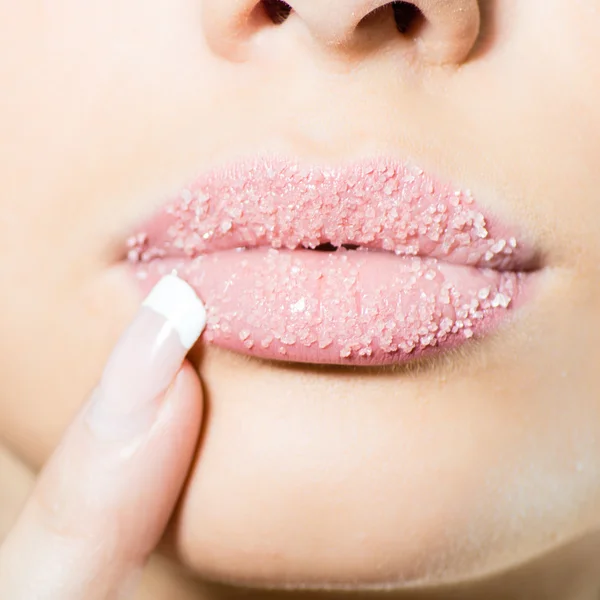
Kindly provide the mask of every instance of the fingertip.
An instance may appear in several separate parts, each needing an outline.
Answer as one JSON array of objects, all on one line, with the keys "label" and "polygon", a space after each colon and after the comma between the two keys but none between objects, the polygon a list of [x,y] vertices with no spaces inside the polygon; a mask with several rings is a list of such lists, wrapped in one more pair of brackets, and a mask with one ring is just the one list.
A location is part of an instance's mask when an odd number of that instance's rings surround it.
[{"label": "fingertip", "polygon": [[156,416],[157,399],[161,400],[168,389],[172,389],[175,376],[179,372],[190,349],[198,340],[206,324],[206,309],[192,288],[178,277],[171,275],[162,279],[149,295],[111,353],[87,414],[89,424],[99,437],[111,441],[120,440],[126,442],[148,431]]}]

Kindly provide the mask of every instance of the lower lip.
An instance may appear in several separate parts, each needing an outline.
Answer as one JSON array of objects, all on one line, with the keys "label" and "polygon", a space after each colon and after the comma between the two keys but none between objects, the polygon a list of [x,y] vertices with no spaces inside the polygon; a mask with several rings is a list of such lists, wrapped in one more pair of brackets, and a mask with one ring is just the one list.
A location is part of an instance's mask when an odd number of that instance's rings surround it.
[{"label": "lower lip", "polygon": [[336,252],[292,251],[258,248],[249,250],[230,250],[202,256],[193,260],[167,259],[134,266],[137,277],[147,292],[163,275],[175,272],[193,286],[207,306],[209,319],[204,341],[230,350],[266,359],[293,362],[366,366],[400,364],[453,349],[495,330],[520,303],[530,278],[527,274],[447,264],[434,259],[401,257],[385,252],[340,250]]}]

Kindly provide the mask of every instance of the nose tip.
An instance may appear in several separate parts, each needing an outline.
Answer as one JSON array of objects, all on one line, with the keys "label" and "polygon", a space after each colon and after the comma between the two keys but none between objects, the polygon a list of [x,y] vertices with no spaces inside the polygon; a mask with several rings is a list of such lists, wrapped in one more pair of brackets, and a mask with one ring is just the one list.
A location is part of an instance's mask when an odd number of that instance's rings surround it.
[{"label": "nose tip", "polygon": [[[478,37],[480,28],[480,14],[478,0],[413,0],[409,2],[392,2],[386,0],[277,0],[217,0],[206,0],[204,5],[206,34],[211,47],[230,57],[243,55],[243,48],[260,28],[283,22],[290,16],[301,20],[315,42],[327,48],[335,48],[337,52],[354,46],[354,42],[365,33],[360,24],[372,23],[373,30],[367,32],[372,41],[380,33],[375,29],[382,19],[367,19],[372,15],[386,11],[390,19],[396,19],[399,40],[404,48],[408,42],[413,45],[418,56],[423,62],[435,64],[461,63],[467,58]],[[419,15],[420,25],[416,31],[399,22],[407,16]],[[259,14],[272,16],[269,23],[258,18]],[[388,39],[381,35],[382,45]]]}]

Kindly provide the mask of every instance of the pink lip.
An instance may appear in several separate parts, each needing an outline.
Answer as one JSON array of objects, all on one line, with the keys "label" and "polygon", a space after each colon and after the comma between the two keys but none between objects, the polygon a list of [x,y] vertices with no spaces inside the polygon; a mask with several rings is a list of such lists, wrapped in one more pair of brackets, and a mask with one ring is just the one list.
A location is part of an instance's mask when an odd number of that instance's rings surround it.
[{"label": "pink lip", "polygon": [[[304,167],[292,162],[267,160],[213,173],[199,179],[180,192],[128,242],[128,256],[144,289],[153,286],[163,275],[175,271],[193,286],[208,306],[209,322],[204,340],[232,350],[269,359],[332,364],[375,365],[399,363],[461,345],[494,329],[517,306],[538,259],[535,252],[504,225],[482,213],[469,192],[440,183],[414,166],[379,160],[335,169]],[[335,247],[335,252],[314,251]]]}]

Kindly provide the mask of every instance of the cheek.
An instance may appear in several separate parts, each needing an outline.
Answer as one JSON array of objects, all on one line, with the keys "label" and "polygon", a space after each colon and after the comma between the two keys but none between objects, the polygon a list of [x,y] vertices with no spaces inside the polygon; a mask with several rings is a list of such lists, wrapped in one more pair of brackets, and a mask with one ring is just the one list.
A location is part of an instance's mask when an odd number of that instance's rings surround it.
[{"label": "cheek", "polygon": [[600,244],[596,229],[600,210],[598,203],[600,146],[600,80],[596,75],[600,41],[597,35],[599,17],[597,3],[571,3],[567,11],[563,1],[519,3],[512,0],[490,14],[487,36],[482,42],[484,52],[486,44],[494,49],[463,66],[460,74],[448,88],[458,115],[457,122],[465,125],[464,130],[453,134],[457,141],[464,140],[468,159],[461,162],[469,166],[471,175],[483,174],[483,183],[488,185],[491,198],[497,193],[500,206],[508,200],[511,216],[515,216],[531,229],[544,247],[548,263],[571,269],[575,259],[590,273],[600,257]]},{"label": "cheek", "polygon": [[0,350],[0,362],[2,366],[2,392],[0,396],[0,434],[18,454],[34,467],[39,468],[57,443],[62,431],[96,383],[109,352],[135,311],[139,300],[132,288],[123,286],[122,275],[118,269],[86,272],[85,275],[69,272],[70,259],[58,252],[49,257],[47,252],[42,251],[38,254],[22,254],[7,263],[15,273],[11,280],[11,293],[2,295],[0,310],[2,314],[2,344]]},{"label": "cheek", "polygon": [[[0,99],[0,179],[4,182],[0,194],[0,274],[3,282],[0,297],[0,363],[2,367],[0,402],[0,432],[29,462],[38,466],[50,451],[68,420],[94,384],[109,351],[134,310],[138,299],[132,286],[123,285],[121,273],[110,266],[119,260],[127,224],[149,198],[162,198],[161,190],[172,182],[166,173],[179,158],[175,149],[166,155],[164,148],[181,148],[164,138],[148,136],[148,124],[158,121],[176,123],[166,96],[170,81],[192,81],[179,71],[191,68],[189,62],[172,60],[173,46],[164,34],[177,32],[176,23],[189,23],[181,15],[185,2],[164,11],[173,21],[153,18],[158,2],[134,19],[134,3],[108,10],[103,2],[82,4],[64,0],[46,14],[27,2],[0,10],[2,29],[0,36],[0,76],[3,88],[12,90]],[[133,40],[127,23],[137,22],[143,34]],[[181,32],[180,44],[188,37]]]}]

